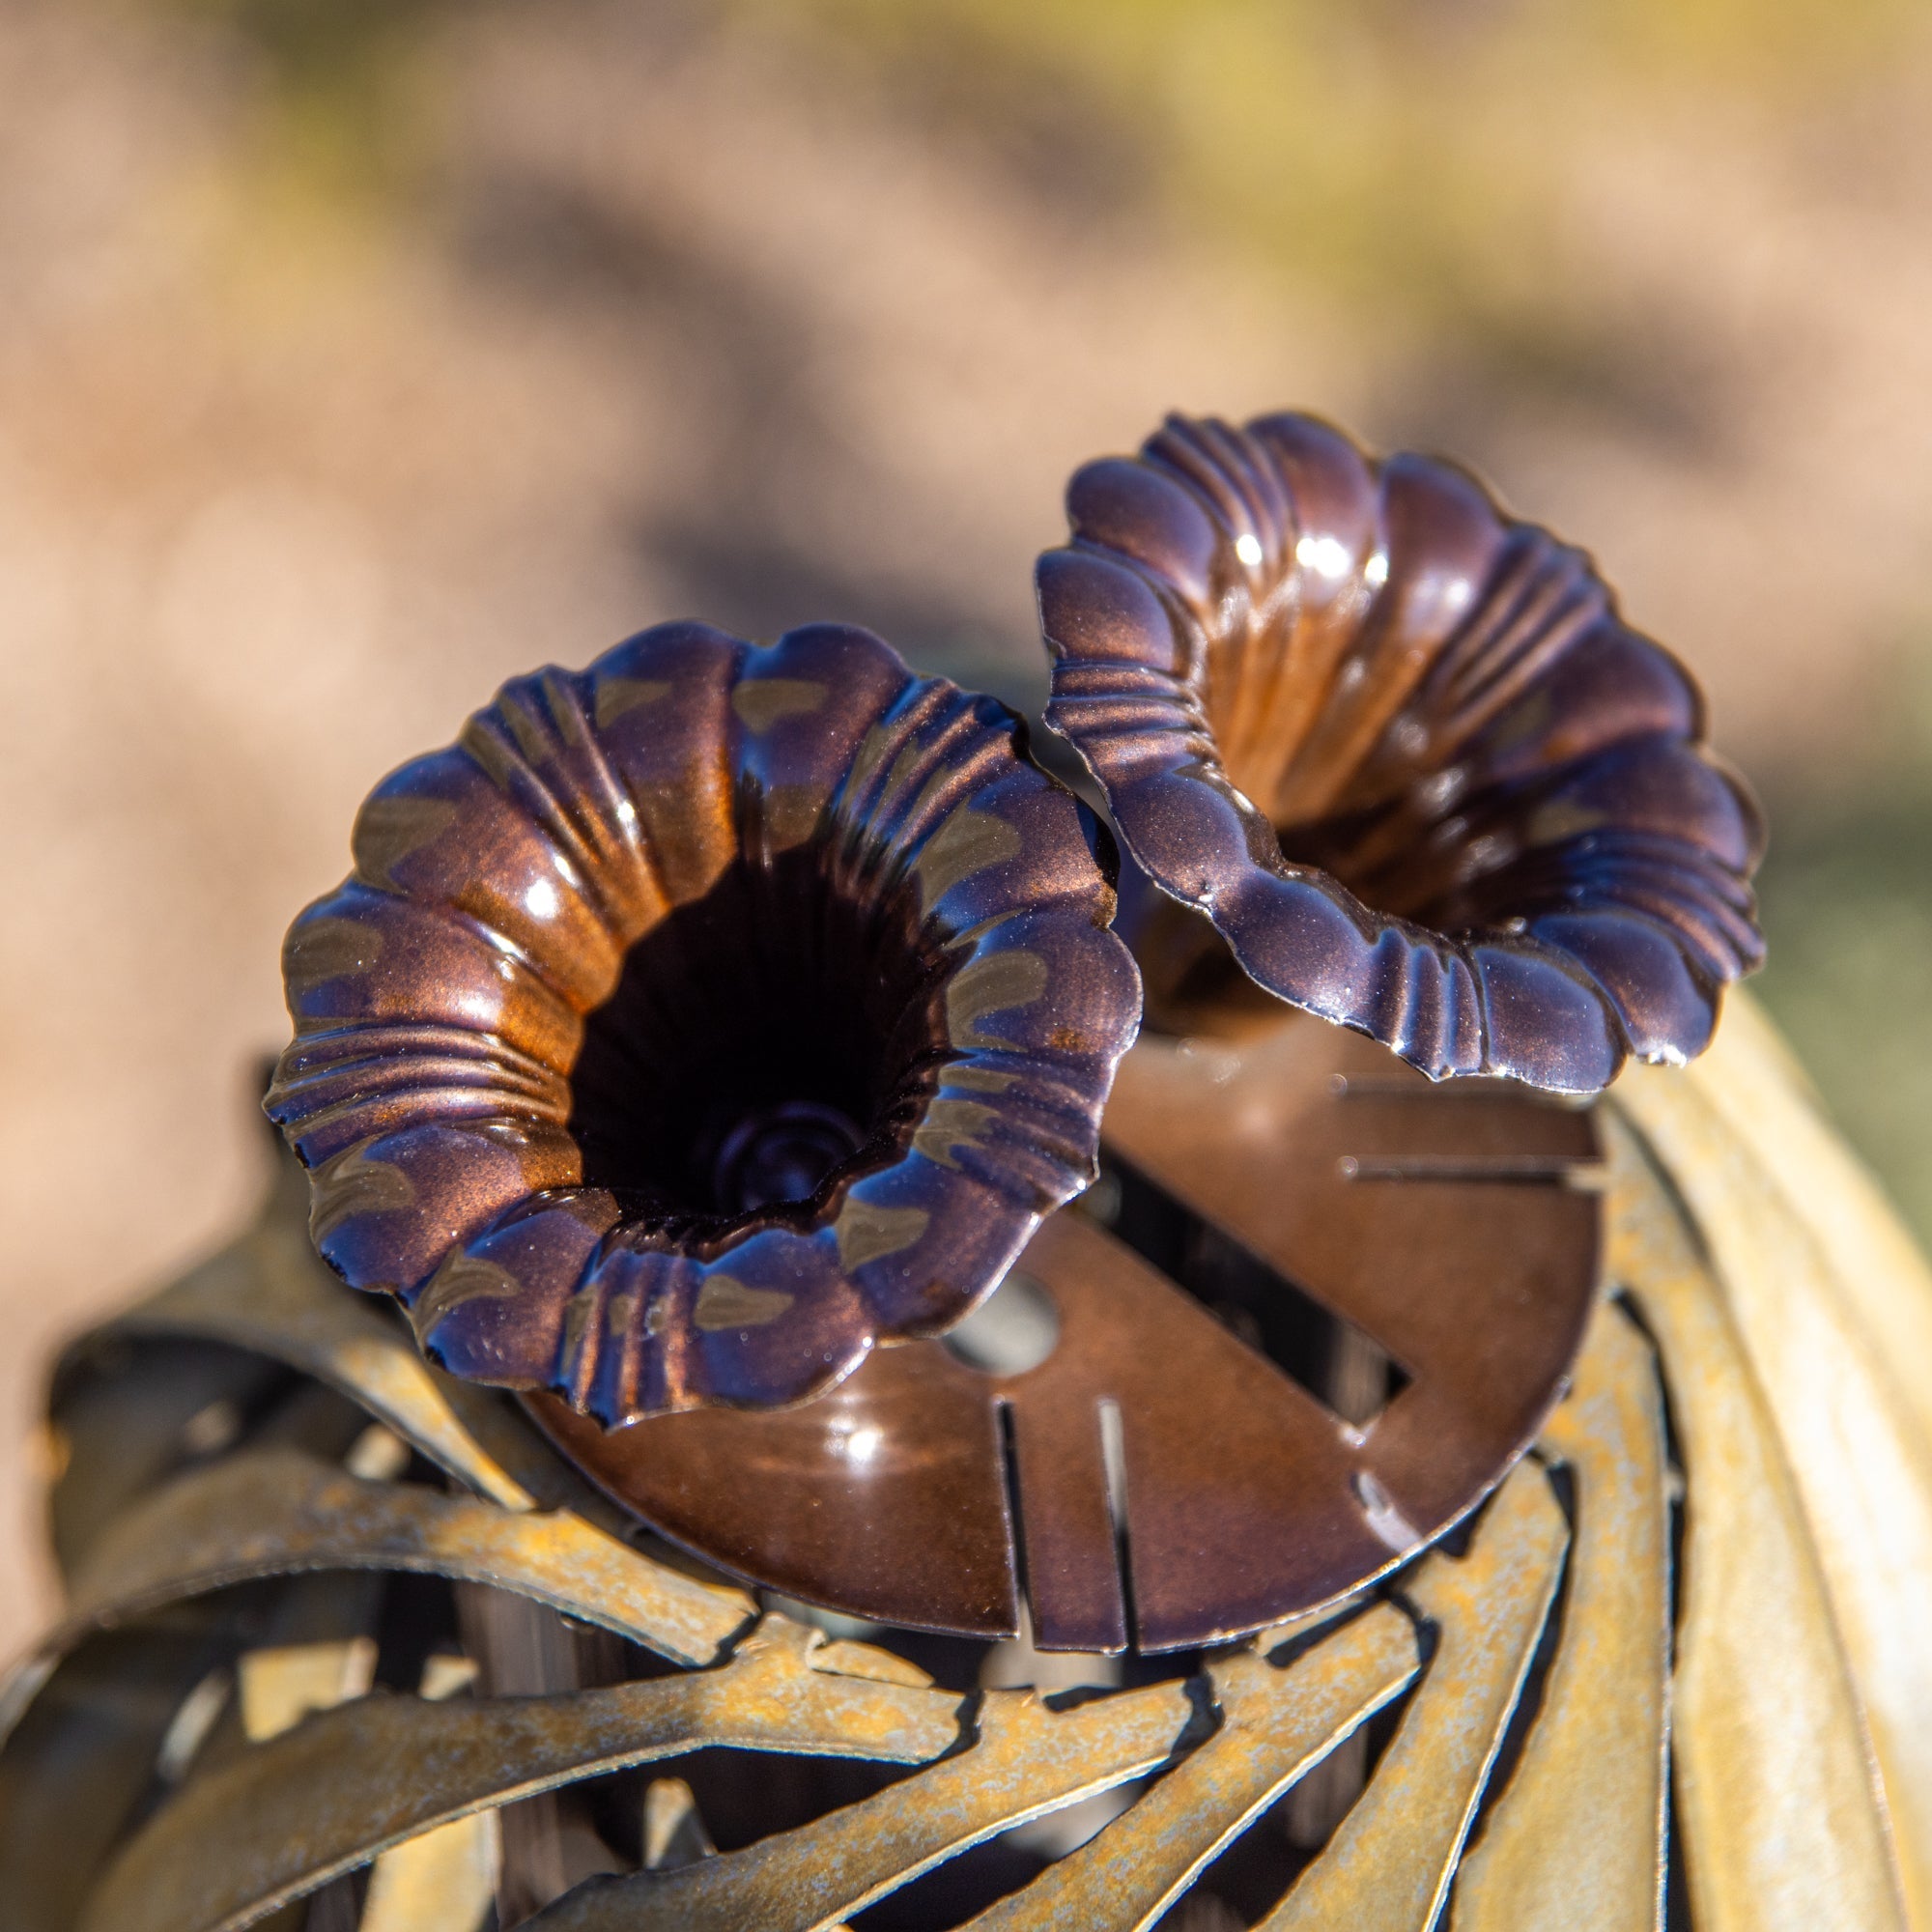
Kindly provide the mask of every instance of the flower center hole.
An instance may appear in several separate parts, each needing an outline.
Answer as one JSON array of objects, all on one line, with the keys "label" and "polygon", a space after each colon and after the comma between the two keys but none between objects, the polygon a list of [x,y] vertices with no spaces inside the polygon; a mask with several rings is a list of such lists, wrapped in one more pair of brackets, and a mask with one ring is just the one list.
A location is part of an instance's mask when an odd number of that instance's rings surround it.
[{"label": "flower center hole", "polygon": [[726,1213],[751,1212],[776,1204],[809,1199],[840,1163],[859,1151],[865,1139],[856,1122],[836,1107],[795,1099],[749,1112],[727,1135],[713,1165],[712,1195]]},{"label": "flower center hole", "polygon": [[924,957],[880,907],[838,891],[808,850],[761,866],[734,865],[704,897],[673,910],[632,946],[613,995],[589,1015],[572,1080],[571,1130],[582,1155],[585,1183],[613,1192],[628,1218],[725,1221],[809,1203],[841,1174],[895,1159],[916,1122],[923,1075],[940,1057],[940,962]]}]

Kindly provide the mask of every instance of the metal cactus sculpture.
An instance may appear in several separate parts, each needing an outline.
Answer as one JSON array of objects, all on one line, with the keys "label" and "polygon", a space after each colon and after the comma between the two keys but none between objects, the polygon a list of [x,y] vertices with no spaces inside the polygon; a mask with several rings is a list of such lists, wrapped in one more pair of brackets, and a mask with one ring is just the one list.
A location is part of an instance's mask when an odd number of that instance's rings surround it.
[{"label": "metal cactus sculpture", "polygon": [[832,625],[755,646],[685,624],[509,685],[456,741],[381,784],[357,820],[351,879],[296,922],[285,961],[295,1033],[268,1100],[297,1157],[236,1244],[71,1350],[51,1390],[66,1616],[9,1680],[0,1763],[0,1898],[20,1932],[453,1932],[542,1928],[1883,1928],[1931,1924],[1932,1282],[1745,1000],[1711,1044],[1722,988],[1760,957],[1749,887],[1762,835],[1747,790],[1704,748],[1700,702],[1680,666],[1624,625],[1587,561],[1436,462],[1371,459],[1324,424],[1280,415],[1242,428],[1183,420],[1073,480],[1071,542],[1039,560],[1054,727],[1086,760],[1110,827],[1033,764],[1021,722]]}]

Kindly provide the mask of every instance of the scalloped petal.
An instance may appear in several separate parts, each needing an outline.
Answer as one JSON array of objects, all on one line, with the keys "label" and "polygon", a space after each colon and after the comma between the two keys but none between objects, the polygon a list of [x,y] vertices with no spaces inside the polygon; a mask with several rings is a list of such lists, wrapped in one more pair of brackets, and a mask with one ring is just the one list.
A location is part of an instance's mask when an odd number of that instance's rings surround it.
[{"label": "scalloped petal", "polygon": [[[461,1377],[556,1391],[608,1425],[660,1409],[796,1402],[846,1375],[877,1341],[944,1329],[991,1289],[1042,1216],[1093,1179],[1101,1105],[1139,1020],[1140,980],[1112,921],[1111,845],[1083,806],[1024,758],[1022,725],[1002,705],[920,677],[868,632],[815,624],[764,648],[688,623],[641,633],[578,674],[553,668],[511,681],[457,739],[379,784],[356,819],[354,876],[295,923],[284,960],[297,1037],[283,1057],[268,1106],[311,1172],[319,1250],[351,1284],[402,1296],[426,1350]],[[585,1184],[575,1083],[589,1022],[613,999],[637,945],[682,909],[746,922],[737,956],[810,959],[820,908],[838,907],[894,958],[854,986],[895,1079],[869,1143],[811,1199],[724,1219]],[[755,980],[734,971],[682,991],[728,1025]],[[782,865],[791,897],[767,917],[757,896]],[[652,1078],[628,1033],[620,1086]]]},{"label": "scalloped petal", "polygon": [[1376,461],[1326,423],[1282,413],[1246,426],[1171,417],[1134,459],[1107,458],[1079,471],[1067,490],[1072,541],[1039,558],[1037,585],[1053,671],[1047,724],[1071,741],[1100,783],[1127,849],[1161,891],[1208,914],[1246,974],[1284,1001],[1378,1037],[1432,1077],[1502,1073],[1562,1091],[1594,1092],[1631,1056],[1682,1061],[1708,1043],[1722,985],[1761,960],[1749,879],[1763,849],[1762,818],[1745,784],[1705,748],[1696,688],[1668,652],[1626,627],[1585,554],[1506,515],[1474,478],[1447,464],[1407,454]]}]

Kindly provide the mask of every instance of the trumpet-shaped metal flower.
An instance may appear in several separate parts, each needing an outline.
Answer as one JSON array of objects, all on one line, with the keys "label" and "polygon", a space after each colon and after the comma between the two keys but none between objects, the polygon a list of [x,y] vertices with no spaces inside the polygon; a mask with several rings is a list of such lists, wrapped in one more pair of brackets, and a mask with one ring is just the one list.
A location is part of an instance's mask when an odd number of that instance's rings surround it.
[{"label": "trumpet-shaped metal flower", "polygon": [[694,624],[646,631],[576,674],[553,668],[510,683],[450,748],[409,764],[379,786],[357,818],[353,876],[291,928],[284,972],[296,1030],[268,1104],[312,1175],[315,1242],[348,1282],[402,1297],[427,1352],[468,1378],[554,1391],[604,1423],[712,1403],[761,1406],[809,1397],[852,1370],[874,1343],[945,1329],[997,1282],[1043,1215],[1093,1179],[1102,1101],[1139,1019],[1139,980],[1109,923],[1115,901],[1091,815],[1024,757],[1023,726],[996,702],[911,673],[881,640],[858,629],[814,625],[759,648]]},{"label": "trumpet-shaped metal flower", "polygon": [[1247,975],[1274,996],[1379,1038],[1431,1077],[1492,1072],[1569,1092],[1601,1089],[1628,1057],[1681,1062],[1707,1045],[1722,987],[1762,957],[1748,880],[1762,852],[1762,821],[1746,786],[1705,749],[1699,694],[1671,656],[1626,626],[1585,554],[1512,519],[1462,469],[1408,454],[1377,462],[1330,426],[1284,413],[1246,426],[1174,418],[1132,459],[1104,459],[1078,471],[1067,493],[1073,541],[1040,558],[1037,580],[1044,630],[1055,660],[1048,724],[1070,739],[1101,783],[1128,850],[1165,894],[1207,912]]}]

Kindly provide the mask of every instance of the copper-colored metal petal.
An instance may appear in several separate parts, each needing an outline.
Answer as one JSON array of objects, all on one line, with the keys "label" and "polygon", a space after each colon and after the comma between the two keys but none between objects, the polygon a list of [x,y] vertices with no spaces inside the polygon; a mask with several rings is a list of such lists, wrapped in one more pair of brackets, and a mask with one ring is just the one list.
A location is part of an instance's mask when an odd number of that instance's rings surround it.
[{"label": "copper-colored metal petal", "polygon": [[1001,705],[914,674],[869,633],[816,625],[760,648],[695,624],[645,632],[578,674],[553,669],[511,682],[451,747],[409,765],[379,786],[357,817],[353,878],[296,922],[285,961],[296,1032],[269,1103],[312,1176],[316,1245],[351,1284],[401,1296],[432,1359],[475,1381],[550,1389],[604,1424],[707,1404],[764,1406],[812,1395],[851,1371],[877,1340],[935,1332],[958,1319],[999,1279],[1039,1218],[1093,1178],[1100,1104],[1138,1022],[1139,980],[1109,924],[1114,897],[1092,816],[1025,758],[1022,727]]},{"label": "copper-colored metal petal", "polygon": [[1461,469],[1411,455],[1374,460],[1337,431],[1304,416],[1275,415],[1235,427],[1172,417],[1134,459],[1105,459],[1079,471],[1067,492],[1073,540],[1038,562],[1040,611],[1055,664],[1047,723],[1069,738],[1101,783],[1129,851],[1161,891],[1208,914],[1245,973],[1271,994],[1381,1039],[1432,1077],[1490,1072],[1579,1093],[1604,1087],[1627,1057],[1680,1062],[1707,1044],[1722,986],[1761,958],[1748,882],[1763,844],[1758,811],[1746,787],[1703,747],[1701,702],[1681,666],[1625,624],[1583,554],[1507,515]]}]

